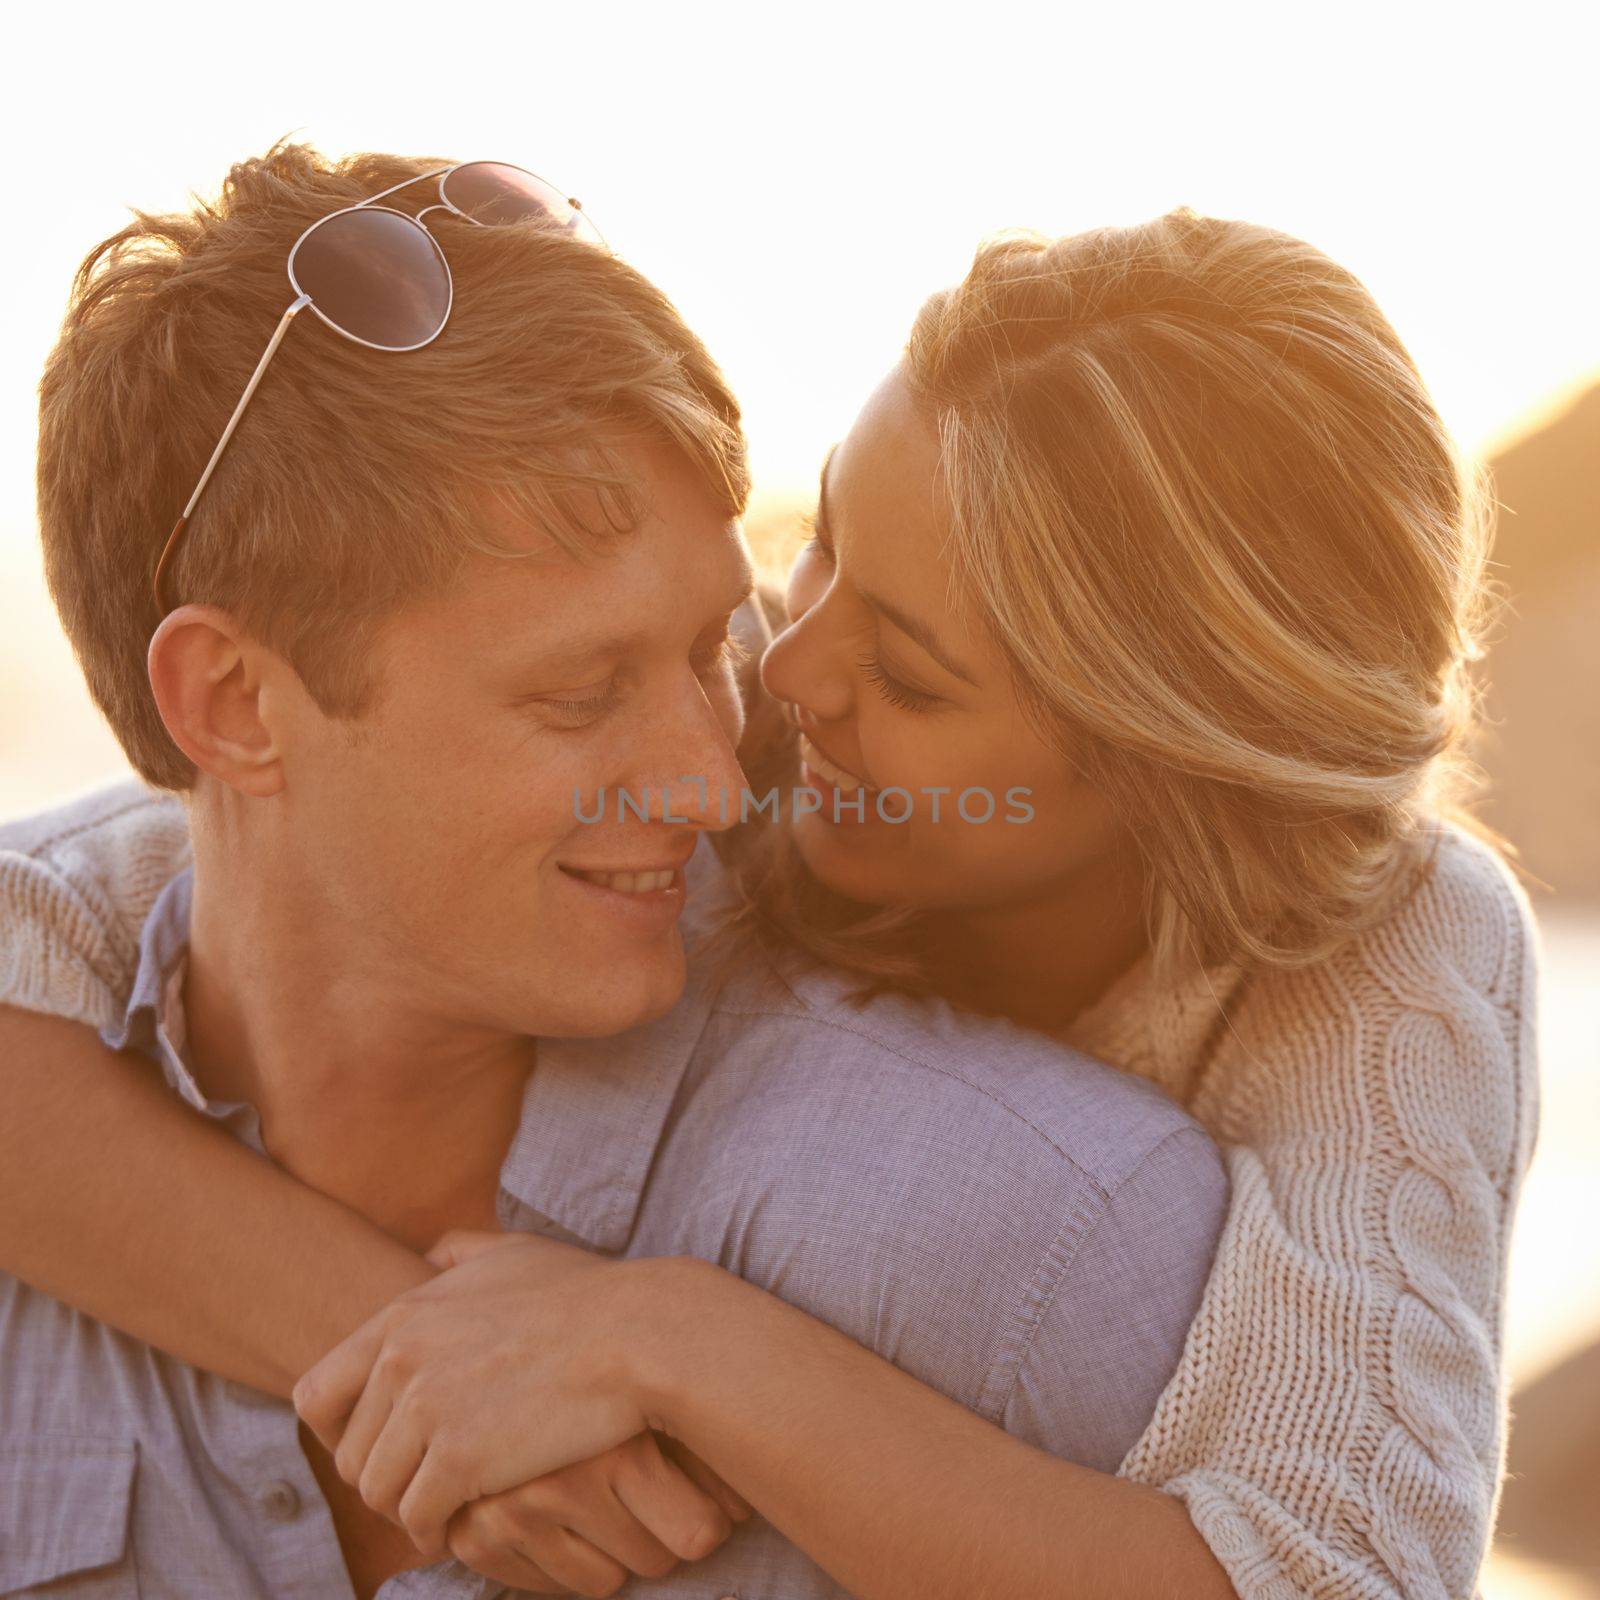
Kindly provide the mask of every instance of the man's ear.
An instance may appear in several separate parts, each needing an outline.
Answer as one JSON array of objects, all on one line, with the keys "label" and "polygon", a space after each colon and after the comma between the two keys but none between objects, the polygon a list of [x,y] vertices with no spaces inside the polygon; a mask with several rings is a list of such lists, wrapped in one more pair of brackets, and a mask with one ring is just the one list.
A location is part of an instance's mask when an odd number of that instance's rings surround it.
[{"label": "man's ear", "polygon": [[282,753],[264,690],[275,656],[245,632],[228,612],[212,606],[185,605],[165,616],[148,646],[147,669],[155,700],[168,733],[185,755],[202,771],[242,793],[255,797],[270,797],[283,789]]}]

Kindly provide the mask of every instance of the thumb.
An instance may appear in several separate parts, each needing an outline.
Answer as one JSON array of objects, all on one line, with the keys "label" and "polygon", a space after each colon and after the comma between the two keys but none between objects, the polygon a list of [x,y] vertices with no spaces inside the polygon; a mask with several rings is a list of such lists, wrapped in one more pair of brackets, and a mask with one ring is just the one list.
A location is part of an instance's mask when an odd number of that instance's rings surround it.
[{"label": "thumb", "polygon": [[453,1229],[444,1234],[426,1253],[425,1260],[441,1270],[446,1270],[474,1259],[506,1243],[512,1236],[500,1232],[460,1229]]}]

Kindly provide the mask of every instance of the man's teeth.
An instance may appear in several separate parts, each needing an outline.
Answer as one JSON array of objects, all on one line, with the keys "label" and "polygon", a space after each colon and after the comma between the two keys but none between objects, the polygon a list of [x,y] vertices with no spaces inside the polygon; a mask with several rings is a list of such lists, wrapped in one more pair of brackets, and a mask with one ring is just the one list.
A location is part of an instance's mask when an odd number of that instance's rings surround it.
[{"label": "man's teeth", "polygon": [[672,886],[677,876],[676,869],[636,872],[585,871],[569,868],[573,875],[600,886],[626,893],[646,893],[664,890]]},{"label": "man's teeth", "polygon": [[802,735],[799,740],[800,753],[806,765],[821,778],[842,792],[853,793],[863,789],[870,793],[875,792],[871,787],[855,776],[832,763],[809,739]]}]

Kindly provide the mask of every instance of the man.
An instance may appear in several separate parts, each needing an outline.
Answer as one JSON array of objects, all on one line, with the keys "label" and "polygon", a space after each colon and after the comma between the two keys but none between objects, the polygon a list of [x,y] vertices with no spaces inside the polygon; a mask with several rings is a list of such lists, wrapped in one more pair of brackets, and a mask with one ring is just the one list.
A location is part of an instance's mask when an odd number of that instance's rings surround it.
[{"label": "man", "polygon": [[[720,989],[686,953],[679,923],[697,840],[736,821],[742,708],[727,637],[751,584],[737,524],[747,485],[736,408],[712,362],[659,293],[612,256],[556,231],[433,217],[454,282],[449,327],[427,347],[382,355],[309,324],[288,334],[168,571],[162,606],[149,593],[162,541],[283,302],[287,250],[316,219],[429,169],[385,156],[336,165],[294,147],[235,168],[220,207],[132,225],[84,275],[42,387],[41,520],[51,586],[94,693],[143,778],[184,794],[194,865],[149,903],[148,888],[176,868],[169,803],[131,795],[10,831],[0,871],[11,979],[0,1000],[100,1021],[108,1041],[150,1054],[175,1092],[300,1181],[419,1251],[450,1229],[522,1228],[623,1256],[700,1256],[784,1297],[1035,1445],[1110,1471],[1144,1425],[1178,1354],[1221,1221],[1221,1167],[1201,1134],[1155,1093],[1013,1030],[894,1000],[853,1010],[839,980],[751,955]],[[0,1580],[89,1594],[469,1596],[481,1591],[456,1562],[423,1567],[330,1471],[283,1404],[188,1366],[44,1293],[73,1280],[31,1268],[0,1283],[0,1421],[13,1469],[0,1539]],[[633,1593],[829,1595],[841,1592],[802,1552],[754,1518],[707,1560]],[[575,796],[654,795],[660,808],[582,821]],[[142,921],[134,978],[118,918],[132,906]]]}]

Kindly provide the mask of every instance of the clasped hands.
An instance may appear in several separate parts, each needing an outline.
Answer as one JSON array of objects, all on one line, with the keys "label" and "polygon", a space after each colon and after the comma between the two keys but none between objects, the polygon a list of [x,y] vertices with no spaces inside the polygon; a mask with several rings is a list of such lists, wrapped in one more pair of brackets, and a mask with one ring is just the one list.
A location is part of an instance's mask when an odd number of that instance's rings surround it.
[{"label": "clasped hands", "polygon": [[448,1552],[485,1576],[534,1592],[610,1595],[632,1574],[656,1577],[716,1550],[752,1509],[713,1470],[667,1432],[651,1389],[648,1351],[671,1319],[690,1262],[615,1260],[535,1235],[454,1233],[428,1253],[440,1276],[400,1296],[319,1361],[294,1388],[296,1410],[367,1505],[405,1529],[422,1555],[438,1560]]}]

